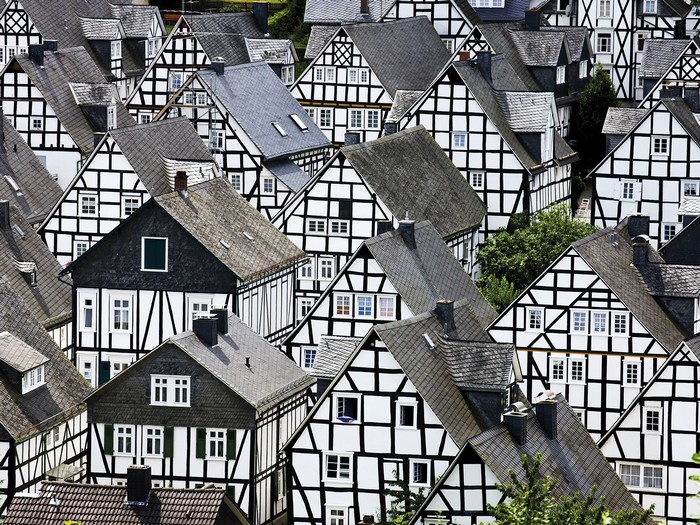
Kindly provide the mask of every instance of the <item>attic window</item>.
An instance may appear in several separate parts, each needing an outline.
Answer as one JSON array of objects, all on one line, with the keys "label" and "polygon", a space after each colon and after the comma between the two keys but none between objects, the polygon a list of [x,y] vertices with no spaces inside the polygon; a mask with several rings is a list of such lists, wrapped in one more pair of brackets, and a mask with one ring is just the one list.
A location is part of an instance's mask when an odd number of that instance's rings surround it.
[{"label": "attic window", "polygon": [[290,117],[299,128],[302,132],[308,132],[308,127],[301,119],[297,114],[290,114]]},{"label": "attic window", "polygon": [[285,137],[289,135],[287,133],[278,122],[272,122],[273,127],[275,128],[282,137]]},{"label": "attic window", "polygon": [[252,241],[254,240],[253,236],[249,233],[245,231],[243,233],[244,239],[245,237],[248,241]]},{"label": "attic window", "polygon": [[20,192],[20,188],[12,176],[8,175],[3,176],[7,182],[10,186],[13,191],[17,193],[18,192]]},{"label": "attic window", "polygon": [[227,250],[231,248],[231,245],[227,242],[224,240],[222,239],[219,241],[222,247],[223,246]]},{"label": "attic window", "polygon": [[22,374],[22,393],[24,394],[36,389],[45,384],[45,375],[44,364],[27,371]]}]

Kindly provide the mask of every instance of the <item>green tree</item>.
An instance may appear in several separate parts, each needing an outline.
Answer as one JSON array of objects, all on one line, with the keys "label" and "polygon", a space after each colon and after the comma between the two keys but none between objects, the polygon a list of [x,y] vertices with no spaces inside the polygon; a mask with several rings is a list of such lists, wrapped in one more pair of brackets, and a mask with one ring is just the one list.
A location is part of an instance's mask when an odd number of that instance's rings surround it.
[{"label": "green tree", "polygon": [[[697,464],[700,464],[700,453],[694,453],[692,457],[693,462]],[[691,474],[690,479],[700,484],[700,475],[692,475]],[[700,500],[700,492],[699,492],[695,495],[691,497],[693,497],[699,500]],[[700,518],[699,516],[696,520],[699,525],[700,523]]]},{"label": "green tree", "polygon": [[496,525],[645,525],[652,513],[653,507],[645,511],[619,511],[613,514],[606,505],[604,497],[597,498],[595,485],[587,495],[582,497],[579,491],[570,497],[564,496],[557,499],[554,493],[556,482],[540,472],[541,456],[539,452],[531,461],[526,454],[522,458],[522,465],[524,473],[524,480],[520,480],[514,471],[510,471],[510,483],[496,486],[507,499],[496,505],[487,504],[487,510],[495,519]]},{"label": "green tree", "polygon": [[268,27],[270,35],[275,38],[288,38],[292,40],[297,47],[305,47],[307,43],[310,30],[309,26],[303,22],[305,7],[305,0],[289,0],[285,8],[271,16],[269,20]]},{"label": "green tree", "polygon": [[383,494],[392,498],[390,502],[390,506],[387,510],[386,524],[395,525],[407,525],[411,520],[416,511],[423,503],[426,497],[424,488],[420,488],[418,492],[412,491],[406,481],[399,479],[396,471],[393,471],[395,480],[390,483],[389,488],[385,489]]},{"label": "green tree", "polygon": [[619,102],[617,98],[615,89],[608,73],[598,64],[582,92],[579,101],[575,104],[571,122],[571,137],[577,141],[576,149],[581,160],[581,165],[584,175],[591,169],[595,167],[605,155],[605,138],[602,131],[608,108],[613,107],[619,107]]},{"label": "green tree", "polygon": [[597,229],[590,224],[573,219],[568,204],[558,204],[535,213],[529,225],[523,219],[523,214],[517,214],[512,218],[508,229],[500,231],[486,241],[477,256],[482,275],[477,283],[481,291],[494,308],[500,312],[508,305],[531,283],[574,241],[590,235]]}]

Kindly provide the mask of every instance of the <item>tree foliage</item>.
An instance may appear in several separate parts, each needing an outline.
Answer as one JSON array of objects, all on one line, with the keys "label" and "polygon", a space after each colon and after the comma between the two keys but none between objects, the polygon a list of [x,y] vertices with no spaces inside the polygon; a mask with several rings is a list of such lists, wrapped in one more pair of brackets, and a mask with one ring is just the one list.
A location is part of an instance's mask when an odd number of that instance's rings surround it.
[{"label": "tree foliage", "polygon": [[531,283],[574,241],[590,235],[597,229],[590,224],[573,219],[568,204],[558,204],[536,213],[528,226],[524,214],[518,214],[512,218],[508,229],[500,231],[487,240],[477,256],[482,274],[477,284],[486,298],[497,311],[501,311],[509,304]]},{"label": "tree foliage", "polygon": [[531,461],[526,454],[522,458],[522,465],[525,475],[522,482],[512,470],[510,474],[510,483],[496,486],[507,499],[496,505],[487,504],[487,510],[495,519],[497,525],[645,525],[651,515],[653,507],[645,511],[620,511],[612,513],[605,502],[604,497],[597,498],[595,485],[585,497],[578,492],[570,497],[564,496],[557,499],[554,493],[556,482],[540,473],[541,457],[539,452]]},{"label": "tree foliage", "polygon": [[308,40],[310,29],[308,25],[303,22],[305,7],[305,0],[288,0],[285,8],[271,16],[269,20],[268,27],[271,36],[275,38],[288,38],[292,40],[297,47],[305,47]]},{"label": "tree foliage", "polygon": [[407,525],[411,520],[415,513],[425,500],[425,489],[421,488],[417,493],[411,490],[408,483],[404,480],[399,479],[396,471],[394,471],[395,480],[391,482],[389,488],[385,489],[383,495],[391,497],[390,506],[387,510],[386,525]]}]

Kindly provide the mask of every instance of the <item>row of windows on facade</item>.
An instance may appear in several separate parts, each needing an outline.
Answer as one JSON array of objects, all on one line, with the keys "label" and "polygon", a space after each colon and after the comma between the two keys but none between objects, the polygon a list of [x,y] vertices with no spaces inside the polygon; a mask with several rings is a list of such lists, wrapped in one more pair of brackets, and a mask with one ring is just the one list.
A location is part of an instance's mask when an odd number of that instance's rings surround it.
[{"label": "row of windows on facade", "polygon": [[[586,370],[586,356],[556,354],[552,354],[549,359],[549,378],[551,383],[572,384],[585,384],[587,379]],[[641,365],[641,361],[637,358],[624,358],[622,365],[621,380],[623,386],[639,388],[642,386]]]},{"label": "row of windows on facade", "polygon": [[[613,33],[605,31],[607,32],[598,32],[596,35],[596,53],[601,54],[613,54],[612,44],[613,40]],[[652,36],[649,32],[644,31],[642,32],[637,32],[636,37],[636,44],[635,53],[642,53],[644,50],[645,41]],[[609,69],[605,68],[608,73],[610,73]]]},{"label": "row of windows on facade", "polygon": [[[381,110],[377,109],[349,109],[347,112],[348,118],[347,125],[349,130],[360,130],[364,129],[373,130],[379,130],[381,126]],[[333,127],[334,123],[334,116],[333,109],[329,108],[313,107],[306,107],[305,110],[313,122],[321,129],[329,129]]]},{"label": "row of windows on facade", "polygon": [[[360,423],[362,419],[361,414],[361,402],[362,398],[360,394],[348,393],[337,393],[332,396],[334,420],[341,423]],[[395,401],[395,408],[393,425],[398,429],[417,429],[418,407],[418,402],[414,399],[399,399]]]},{"label": "row of windows on facade", "polygon": [[[108,131],[117,127],[117,105],[112,105],[107,107],[107,122],[106,122]],[[44,124],[46,117],[36,117],[32,116],[30,119],[30,124],[29,131],[36,132],[44,131]]]},{"label": "row of windows on facade", "polygon": [[[98,202],[98,196],[97,192],[81,192],[79,195],[79,201],[78,206],[79,216],[88,217],[92,216],[96,217],[99,215]],[[140,207],[142,197],[138,194],[126,194],[121,196],[121,201],[120,205],[122,218],[126,218],[135,212]]]},{"label": "row of windows on facade", "polygon": [[[354,479],[353,464],[353,455],[350,453],[345,453],[330,451],[323,454],[324,467],[323,471],[324,477],[324,481],[331,482],[352,483]],[[431,464],[429,460],[414,459],[409,459],[409,477],[408,481],[409,485],[428,486],[432,484],[431,468]]]},{"label": "row of windows on facade", "polygon": [[[598,0],[597,7],[597,18],[612,18],[613,14],[613,4],[612,0]],[[657,14],[657,0],[644,0],[642,3],[643,14]],[[567,4],[569,2],[564,0]]]},{"label": "row of windows on facade", "polygon": [[[586,310],[572,310],[570,313],[570,331],[572,334],[585,335],[627,335],[629,326],[629,312],[604,311],[596,310],[592,311]],[[545,318],[545,307],[528,307],[526,310],[527,314],[526,327],[527,331],[532,331],[539,332],[544,331],[546,325]]]}]

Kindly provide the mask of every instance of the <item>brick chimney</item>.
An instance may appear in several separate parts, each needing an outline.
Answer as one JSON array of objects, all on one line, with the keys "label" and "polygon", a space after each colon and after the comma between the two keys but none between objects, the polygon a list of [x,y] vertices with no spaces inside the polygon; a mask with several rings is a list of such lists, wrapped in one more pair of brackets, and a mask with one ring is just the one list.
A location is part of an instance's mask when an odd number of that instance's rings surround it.
[{"label": "brick chimney", "polygon": [[557,409],[558,403],[554,400],[543,400],[535,404],[535,412],[540,425],[547,436],[551,439],[557,439]]},{"label": "brick chimney", "polygon": [[212,347],[218,344],[218,318],[214,315],[209,317],[201,317],[197,318],[192,321],[192,329],[195,334],[200,340],[203,343],[209,347]]},{"label": "brick chimney", "polygon": [[174,180],[174,191],[180,191],[187,190],[187,179],[188,177],[185,171],[177,171]]},{"label": "brick chimney", "polygon": [[639,235],[633,239],[633,259],[632,263],[635,267],[639,267],[648,264],[648,253],[650,244],[650,240],[649,236],[645,235]]},{"label": "brick chimney", "polygon": [[399,221],[399,225],[398,229],[406,245],[411,249],[416,249],[415,232],[415,221],[404,219],[406,220]]},{"label": "brick chimney", "polygon": [[451,300],[443,299],[436,302],[436,315],[440,322],[445,334],[453,332],[456,328],[454,317],[454,302]]},{"label": "brick chimney", "polygon": [[142,465],[133,465],[127,468],[127,503],[130,505],[147,505],[149,494],[151,490],[151,471],[150,466]]}]

